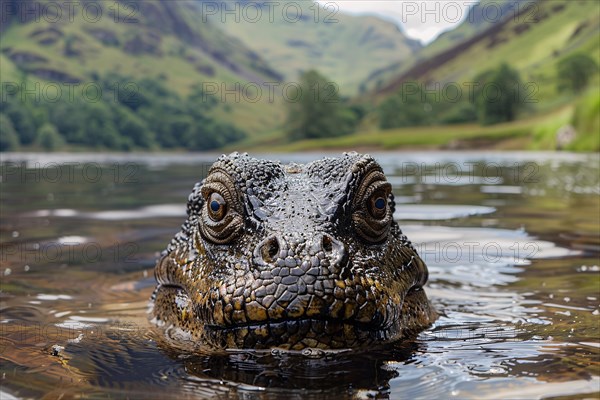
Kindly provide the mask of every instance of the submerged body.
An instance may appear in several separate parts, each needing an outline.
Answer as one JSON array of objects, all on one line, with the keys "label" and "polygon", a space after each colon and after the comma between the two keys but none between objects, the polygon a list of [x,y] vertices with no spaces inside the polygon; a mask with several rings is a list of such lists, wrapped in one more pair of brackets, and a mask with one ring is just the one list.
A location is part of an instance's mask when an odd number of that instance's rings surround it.
[{"label": "submerged body", "polygon": [[417,332],[431,324],[436,317],[423,289],[428,277],[427,267],[393,219],[394,201],[391,188],[377,162],[369,156],[349,153],[339,158],[328,158],[303,165],[283,165],[234,153],[220,158],[211,168],[206,179],[195,186],[188,203],[188,218],[157,263],[155,274],[158,284],[153,296],[152,318],[175,341],[182,340],[218,348],[264,348],[277,347],[296,350],[307,348],[356,348],[399,340]]}]

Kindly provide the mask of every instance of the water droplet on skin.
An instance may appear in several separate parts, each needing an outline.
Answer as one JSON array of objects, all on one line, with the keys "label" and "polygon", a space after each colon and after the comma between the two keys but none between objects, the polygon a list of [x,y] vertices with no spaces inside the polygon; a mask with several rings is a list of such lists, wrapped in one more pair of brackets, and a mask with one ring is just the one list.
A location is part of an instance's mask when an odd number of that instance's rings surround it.
[{"label": "water droplet on skin", "polygon": [[302,351],[302,355],[306,357],[313,358],[319,358],[323,356],[324,356],[324,352],[322,350],[313,348],[307,348],[303,350]]},{"label": "water droplet on skin", "polygon": [[51,353],[54,356],[59,356],[62,351],[63,349],[64,351],[64,347],[57,344],[56,344],[52,346]]}]

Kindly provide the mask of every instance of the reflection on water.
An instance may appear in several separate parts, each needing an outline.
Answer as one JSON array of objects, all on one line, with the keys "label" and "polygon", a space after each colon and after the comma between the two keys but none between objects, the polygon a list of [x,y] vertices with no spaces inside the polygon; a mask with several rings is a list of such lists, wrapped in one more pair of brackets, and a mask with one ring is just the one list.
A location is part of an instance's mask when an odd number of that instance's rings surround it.
[{"label": "reflection on water", "polygon": [[[161,251],[184,219],[186,198],[193,184],[204,176],[214,156],[169,156],[63,155],[3,155],[1,202],[1,288],[0,344],[2,397],[78,396],[148,398],[182,397],[305,398],[533,398],[581,395],[598,396],[600,384],[600,312],[599,155],[525,153],[493,154],[484,160],[471,153],[388,153],[377,155],[393,186],[397,201],[396,218],[430,267],[429,297],[441,314],[439,321],[412,341],[359,354],[352,352],[307,352],[299,354],[243,351],[189,355],[174,353],[164,346],[146,319],[148,300],[154,285],[152,269],[157,252]],[[306,162],[323,155],[278,155],[282,161]]]}]

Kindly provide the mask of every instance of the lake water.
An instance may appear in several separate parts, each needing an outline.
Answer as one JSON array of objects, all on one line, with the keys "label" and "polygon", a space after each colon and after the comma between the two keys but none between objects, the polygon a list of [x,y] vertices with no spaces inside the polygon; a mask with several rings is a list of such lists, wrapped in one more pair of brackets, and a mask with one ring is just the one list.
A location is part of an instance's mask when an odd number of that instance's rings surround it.
[{"label": "lake water", "polygon": [[[0,383],[2,399],[19,398],[244,398],[330,399],[335,398],[597,398],[600,394],[600,156],[562,153],[373,153],[383,166],[396,196],[396,219],[429,266],[430,278],[426,291],[441,317],[415,340],[364,355],[351,352],[302,355],[273,352],[236,351],[219,354],[178,354],[162,346],[147,319],[148,300],[154,287],[153,266],[158,253],[163,250],[184,219],[186,199],[194,183],[204,177],[216,155],[2,154],[1,187]],[[325,154],[265,155],[286,162],[308,162]]]}]

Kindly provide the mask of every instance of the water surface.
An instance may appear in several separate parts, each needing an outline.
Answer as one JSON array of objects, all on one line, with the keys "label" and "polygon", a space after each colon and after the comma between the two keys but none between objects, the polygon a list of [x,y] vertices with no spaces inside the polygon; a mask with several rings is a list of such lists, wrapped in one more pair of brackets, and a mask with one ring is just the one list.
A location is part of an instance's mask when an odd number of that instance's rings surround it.
[{"label": "water surface", "polygon": [[[300,355],[278,352],[235,351],[218,354],[178,354],[164,347],[146,318],[149,298],[154,286],[153,262],[184,220],[186,199],[194,183],[204,177],[215,155],[121,155],[2,154],[1,186],[0,343],[2,398],[77,397],[108,398],[163,398],[168,397],[233,398],[523,398],[598,397],[600,392],[600,205],[599,156],[562,153],[445,153],[375,153],[394,188],[397,204],[395,217],[429,266],[430,278],[426,291],[442,317],[414,340],[366,354],[314,352]],[[324,154],[266,156],[288,162],[308,162]]]}]

